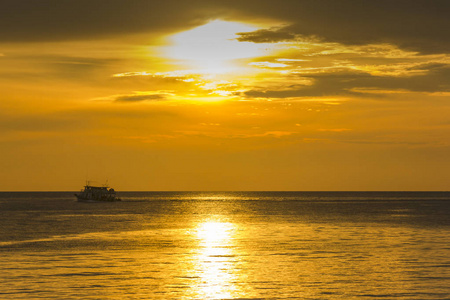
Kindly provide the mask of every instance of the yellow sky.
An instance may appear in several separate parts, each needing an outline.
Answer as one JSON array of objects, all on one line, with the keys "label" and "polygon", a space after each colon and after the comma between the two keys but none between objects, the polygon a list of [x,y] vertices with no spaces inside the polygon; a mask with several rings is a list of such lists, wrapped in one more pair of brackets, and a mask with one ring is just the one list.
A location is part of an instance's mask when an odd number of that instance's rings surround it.
[{"label": "yellow sky", "polygon": [[[137,1],[126,7],[123,1],[112,1],[110,10],[101,10],[101,2],[93,2],[98,11],[96,18],[87,13],[87,1],[71,1],[53,8],[53,14],[30,1],[24,7],[16,7],[10,2],[11,13],[20,8],[28,20],[34,20],[34,27],[11,23],[10,30],[0,29],[0,191],[29,190],[78,190],[87,178],[102,183],[107,180],[118,190],[450,190],[450,67],[449,48],[435,29],[432,36],[424,34],[426,28],[416,28],[416,35],[410,33],[410,14],[394,10],[386,15],[386,22],[404,21],[391,31],[376,19],[377,7],[373,7],[366,19],[358,17],[367,11],[345,11],[355,23],[337,18],[328,10],[305,1],[262,1],[257,5],[250,1],[209,4],[203,1],[194,1],[191,9],[178,0],[149,7],[148,2]],[[424,9],[416,17],[430,30],[447,22]],[[87,24],[84,28],[72,25],[76,19]],[[363,34],[362,29],[371,30],[372,39]],[[308,18],[310,11],[316,11],[316,19]],[[297,20],[293,11],[305,15]],[[142,10],[148,10],[148,20]]]}]

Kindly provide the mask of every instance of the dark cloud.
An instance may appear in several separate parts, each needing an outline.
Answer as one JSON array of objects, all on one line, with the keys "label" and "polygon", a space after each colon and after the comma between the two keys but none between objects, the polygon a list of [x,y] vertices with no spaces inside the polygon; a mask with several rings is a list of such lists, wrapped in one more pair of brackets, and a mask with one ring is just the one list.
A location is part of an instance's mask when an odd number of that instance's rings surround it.
[{"label": "dark cloud", "polygon": [[372,43],[391,43],[407,49],[428,53],[450,53],[450,0],[383,0],[371,1],[349,0],[216,0],[172,0],[158,1],[136,0],[0,0],[0,41],[28,41],[85,39],[143,32],[154,33],[179,31],[203,24],[210,20],[219,18],[236,21],[270,19],[289,26],[282,28],[274,28],[241,35],[241,39],[257,42],[277,41],[304,36],[315,36],[326,41],[357,45]]},{"label": "dark cloud", "polygon": [[115,98],[115,101],[120,102],[133,102],[152,101],[158,101],[165,100],[167,96],[168,95],[162,94],[147,94],[139,95],[132,94],[134,95],[127,95],[119,96]]},{"label": "dark cloud", "polygon": [[100,37],[143,32],[149,31],[154,32],[179,30],[203,24],[210,18],[216,17],[211,10],[207,10],[208,5],[202,1],[195,0],[187,1],[166,0],[162,1],[132,0],[41,0],[37,1],[31,0],[0,0],[0,41],[6,42],[71,40],[78,39],[90,39]]},{"label": "dark cloud", "polygon": [[[314,83],[312,85],[294,84],[274,90],[255,89],[244,92],[243,96],[250,98],[284,98],[307,97],[347,96],[356,95],[361,96],[370,95],[370,91],[385,90],[404,90],[414,92],[426,92],[430,93],[437,92],[450,92],[450,65],[424,64],[421,70],[426,71],[427,74],[408,77],[375,76],[365,72],[346,69],[342,69],[335,72],[303,75],[298,74],[299,79],[313,79]],[[366,88],[368,92],[363,92]]]},{"label": "dark cloud", "polygon": [[[291,24],[285,27],[242,34],[240,39],[257,42],[268,41],[276,42],[288,36],[315,36],[330,42],[337,42],[345,44],[359,45],[373,43],[391,43],[406,49],[428,53],[450,53],[450,17],[450,1],[444,0],[383,0],[371,1],[349,0],[282,0],[280,1],[242,1],[238,6],[252,14],[280,19]],[[250,6],[250,2],[255,5]]]},{"label": "dark cloud", "polygon": [[363,78],[358,78],[354,80],[353,87],[360,88],[371,88],[391,90],[405,90],[415,92],[426,92],[430,93],[437,92],[450,92],[450,65],[441,64],[438,68],[438,64],[424,64],[420,69],[426,73],[422,75],[407,77],[372,76],[367,76]]}]

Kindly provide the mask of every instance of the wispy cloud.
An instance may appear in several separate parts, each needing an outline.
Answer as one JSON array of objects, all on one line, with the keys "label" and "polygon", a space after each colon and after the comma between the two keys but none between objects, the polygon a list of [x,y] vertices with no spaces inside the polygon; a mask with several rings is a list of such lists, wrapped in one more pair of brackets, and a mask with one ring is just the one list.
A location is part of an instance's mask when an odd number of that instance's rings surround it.
[{"label": "wispy cloud", "polygon": [[166,94],[133,94],[131,95],[127,95],[117,96],[114,101],[121,102],[133,102],[152,101],[160,101],[168,99]]},{"label": "wispy cloud", "polygon": [[332,47],[328,43],[308,45],[293,43],[278,56],[276,55],[259,58],[248,65],[264,69],[266,73],[262,79],[252,85],[248,84],[240,94],[244,99],[266,99],[303,100],[310,97],[363,97],[370,96],[377,97],[384,96],[397,92],[407,92],[444,93],[450,91],[450,58],[444,55],[420,55],[416,53],[401,50],[394,46],[385,44],[361,46],[348,46],[336,44]]},{"label": "wispy cloud", "polygon": [[286,27],[272,27],[268,29],[260,29],[255,31],[238,33],[239,37],[238,36],[237,40],[243,42],[266,43],[276,43],[281,42],[292,41],[298,38],[298,35],[293,33]]},{"label": "wispy cloud", "polygon": [[284,63],[280,63],[272,62],[263,61],[265,62],[255,62],[249,63],[249,65],[254,66],[266,68],[284,68],[290,66]]},{"label": "wispy cloud", "polygon": [[127,103],[147,102],[160,101],[164,101],[169,99],[173,95],[168,92],[157,91],[151,92],[135,92],[128,94],[112,95],[110,96],[93,98],[92,100],[97,101],[109,101]]}]

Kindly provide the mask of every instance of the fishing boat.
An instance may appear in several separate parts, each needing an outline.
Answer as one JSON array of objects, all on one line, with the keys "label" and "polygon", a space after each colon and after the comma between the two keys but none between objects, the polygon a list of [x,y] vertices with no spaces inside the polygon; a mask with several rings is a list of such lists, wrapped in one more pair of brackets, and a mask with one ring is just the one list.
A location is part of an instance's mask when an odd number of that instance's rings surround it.
[{"label": "fishing boat", "polygon": [[79,202],[112,202],[121,201],[121,199],[116,196],[115,190],[107,185],[101,186],[96,186],[90,185],[88,181],[79,194],[75,194]]}]

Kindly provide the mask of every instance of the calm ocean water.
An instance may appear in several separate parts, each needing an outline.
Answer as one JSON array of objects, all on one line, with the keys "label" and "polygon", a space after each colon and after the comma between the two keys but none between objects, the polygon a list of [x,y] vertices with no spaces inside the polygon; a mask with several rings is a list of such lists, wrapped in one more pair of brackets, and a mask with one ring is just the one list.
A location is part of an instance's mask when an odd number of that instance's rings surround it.
[{"label": "calm ocean water", "polygon": [[0,299],[378,299],[450,299],[450,192],[415,193],[319,192],[119,192],[124,201],[113,203],[78,203],[70,192],[15,193],[1,192],[0,197]]}]

